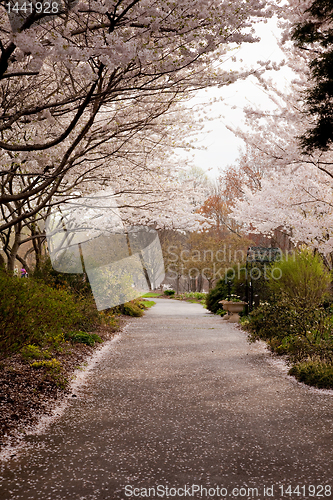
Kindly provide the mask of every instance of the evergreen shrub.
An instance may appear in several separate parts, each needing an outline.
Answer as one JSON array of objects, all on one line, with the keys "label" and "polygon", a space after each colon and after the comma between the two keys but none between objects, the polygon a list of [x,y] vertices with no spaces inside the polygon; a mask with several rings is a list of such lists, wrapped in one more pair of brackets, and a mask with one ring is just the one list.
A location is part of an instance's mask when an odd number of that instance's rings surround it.
[{"label": "evergreen shrub", "polygon": [[310,361],[299,363],[294,366],[289,370],[289,374],[294,376],[297,380],[306,384],[320,388],[333,389],[333,365],[325,362],[308,360]]},{"label": "evergreen shrub", "polygon": [[76,329],[92,328],[98,318],[98,313],[93,303],[86,298],[76,300],[76,297],[65,290],[59,290],[53,289],[42,282],[33,278],[23,279],[10,276],[0,271],[0,356],[4,357],[12,352],[16,352],[26,345],[42,346],[46,343],[58,343],[62,341],[64,332]]}]

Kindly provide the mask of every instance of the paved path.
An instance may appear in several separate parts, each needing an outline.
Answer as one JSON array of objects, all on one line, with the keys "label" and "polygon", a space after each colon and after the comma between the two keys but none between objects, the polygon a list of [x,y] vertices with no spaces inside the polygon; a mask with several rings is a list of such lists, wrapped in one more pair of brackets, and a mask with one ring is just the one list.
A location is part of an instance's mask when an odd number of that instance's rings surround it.
[{"label": "paved path", "polygon": [[[148,311],[144,318],[135,319],[100,364],[90,374],[91,379],[79,398],[73,398],[62,417],[43,435],[29,437],[31,448],[6,464],[3,470],[0,491],[0,500],[29,499],[75,500],[145,498],[209,498],[209,493],[215,498],[303,499],[316,498],[332,498],[328,489],[322,490],[320,485],[332,484],[333,397],[295,384],[276,367],[267,362],[267,356],[259,345],[248,345],[245,334],[236,327],[207,312],[199,305],[159,299],[155,307]],[[300,495],[282,493],[280,486],[287,486],[299,487]]]}]

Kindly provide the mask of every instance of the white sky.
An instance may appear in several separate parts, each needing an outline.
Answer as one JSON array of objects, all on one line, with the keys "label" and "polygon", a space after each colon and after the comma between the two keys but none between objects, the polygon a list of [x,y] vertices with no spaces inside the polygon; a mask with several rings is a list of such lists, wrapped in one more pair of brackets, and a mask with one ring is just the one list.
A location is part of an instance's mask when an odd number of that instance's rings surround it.
[{"label": "white sky", "polygon": [[[189,153],[181,153],[187,158],[193,157],[194,164],[208,172],[210,177],[214,178],[218,176],[219,170],[235,162],[239,154],[239,149],[243,147],[245,143],[226,128],[226,124],[230,124],[235,127],[242,126],[243,118],[243,107],[252,104],[267,110],[270,105],[268,98],[255,84],[255,79],[251,77],[244,81],[240,81],[220,89],[212,89],[204,91],[200,91],[193,101],[195,103],[199,101],[206,102],[215,97],[223,97],[223,102],[214,103],[211,112],[211,116],[224,115],[206,123],[198,139],[197,144],[206,148]],[[246,44],[232,54],[243,61],[239,66],[246,67],[258,67],[257,60],[266,61],[272,60],[279,61],[284,58],[276,42],[278,32],[274,20],[267,23],[258,25],[257,32],[261,39],[260,43]],[[291,73],[284,69],[279,77],[279,81],[285,86],[291,78]]]}]

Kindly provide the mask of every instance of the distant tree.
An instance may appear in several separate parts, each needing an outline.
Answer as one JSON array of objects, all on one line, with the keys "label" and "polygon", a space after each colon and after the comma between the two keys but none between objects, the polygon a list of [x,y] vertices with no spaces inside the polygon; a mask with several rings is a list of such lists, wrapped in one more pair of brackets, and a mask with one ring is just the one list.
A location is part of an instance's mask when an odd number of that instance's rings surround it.
[{"label": "distant tree", "polygon": [[332,145],[333,139],[333,26],[333,0],[315,0],[310,7],[305,10],[302,21],[297,24],[293,32],[292,37],[297,46],[309,52],[312,57],[309,63],[310,67],[313,84],[306,93],[307,112],[314,118],[314,123],[301,138],[301,143],[304,149],[309,153],[317,149],[325,151]]}]

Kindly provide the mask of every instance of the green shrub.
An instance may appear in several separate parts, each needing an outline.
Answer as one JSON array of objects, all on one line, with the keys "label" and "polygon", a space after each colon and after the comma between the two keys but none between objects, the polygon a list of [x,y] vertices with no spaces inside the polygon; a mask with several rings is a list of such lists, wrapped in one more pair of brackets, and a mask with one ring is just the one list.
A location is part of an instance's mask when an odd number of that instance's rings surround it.
[{"label": "green shrub", "polygon": [[171,296],[175,294],[175,290],[165,290],[164,293],[164,295],[169,296]]},{"label": "green shrub", "polygon": [[92,293],[89,281],[83,273],[61,273],[52,268],[50,257],[45,258],[37,269],[34,270],[33,277],[38,280],[40,280],[47,285],[58,290],[66,290],[71,293],[81,296],[92,297]]},{"label": "green shrub", "polygon": [[297,380],[306,384],[320,388],[324,388],[333,389],[333,365],[319,361],[314,361],[310,360],[305,362],[299,363],[294,366],[289,370],[289,374],[294,376]]},{"label": "green shrub", "polygon": [[143,310],[141,309],[136,301],[132,301],[130,302],[126,302],[123,306],[123,314],[134,317],[139,317],[143,315]]},{"label": "green shrub", "polygon": [[[237,300],[245,301],[246,289],[246,281],[247,275],[246,264],[237,264],[228,269],[224,278],[217,281],[215,286],[205,297],[207,309],[216,314],[219,309],[221,309],[221,305],[219,301],[228,299],[229,291],[228,281],[230,281],[230,295],[237,297]],[[262,300],[266,300],[268,295],[266,283],[264,280],[258,280],[255,284],[255,293],[259,293]]]},{"label": "green shrub", "polygon": [[37,361],[33,362],[30,366],[35,369],[41,369],[41,368],[54,373],[59,373],[62,369],[62,363],[54,358],[48,361]]},{"label": "green shrub", "polygon": [[[329,294],[329,289],[331,281],[331,274],[325,267],[321,258],[317,253],[315,256],[311,250],[303,248],[292,256],[289,256],[272,267],[279,270],[280,279],[269,279],[269,287],[276,296],[276,300],[284,298],[288,300],[298,309],[318,306],[326,300]],[[274,276],[278,277],[278,274],[275,270]]]},{"label": "green shrub", "polygon": [[47,359],[51,358],[51,353],[47,350],[42,350],[37,346],[29,344],[29,345],[23,347],[20,351],[21,356],[25,359]]},{"label": "green shrub", "polygon": [[207,294],[202,292],[187,292],[183,294],[182,295],[186,298],[194,298],[198,300],[201,300],[206,299]]},{"label": "green shrub", "polygon": [[307,308],[299,309],[295,307],[287,300],[282,300],[278,303],[268,304],[263,305],[251,312],[247,319],[249,320],[242,326],[251,333],[249,333],[249,340],[253,342],[260,339],[267,341],[269,346],[272,351],[278,354],[286,354],[292,362],[302,361],[310,356],[316,355],[322,359],[330,360],[333,354],[333,343],[332,328],[330,319],[324,308]]},{"label": "green shrub", "polygon": [[222,279],[217,282],[215,287],[207,294],[206,299],[206,305],[207,309],[216,315],[221,308],[221,304],[219,304],[219,301],[226,299],[228,295],[228,286],[224,279]]},{"label": "green shrub", "polygon": [[64,290],[56,290],[33,278],[25,279],[18,279],[0,271],[0,355],[5,356],[12,352],[18,351],[26,344],[41,346],[49,342],[57,344],[63,340],[63,333],[66,331],[91,327],[98,317],[98,313],[92,301],[87,298],[76,300],[75,296]]},{"label": "green shrub", "polygon": [[93,346],[94,346],[96,342],[98,343],[102,343],[102,338],[98,335],[93,333],[89,333],[80,331],[75,331],[77,332],[70,332],[66,334],[65,338],[73,342],[74,343],[82,343],[86,345]]}]

